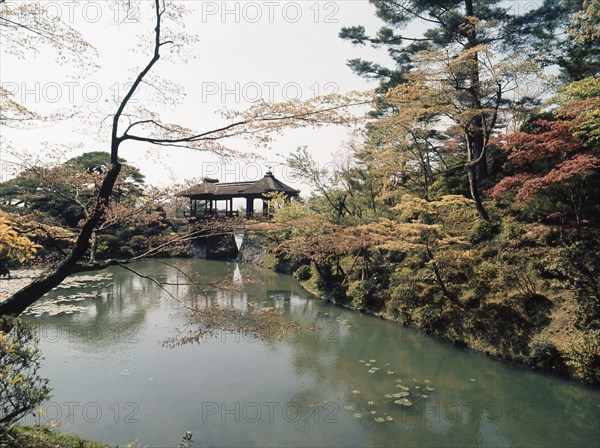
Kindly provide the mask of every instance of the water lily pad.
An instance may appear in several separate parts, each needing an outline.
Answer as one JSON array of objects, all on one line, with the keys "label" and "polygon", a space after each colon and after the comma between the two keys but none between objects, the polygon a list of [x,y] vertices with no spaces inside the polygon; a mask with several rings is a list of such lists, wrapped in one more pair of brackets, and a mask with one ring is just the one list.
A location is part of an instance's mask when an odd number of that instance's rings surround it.
[{"label": "water lily pad", "polygon": [[422,395],[421,396],[421,397],[426,399],[427,397],[428,399],[428,395],[424,394]]},{"label": "water lily pad", "polygon": [[363,360],[359,360],[360,363],[365,363],[365,361]]},{"label": "water lily pad", "polygon": [[436,390],[432,387],[424,387],[426,388],[423,390],[430,391]]},{"label": "water lily pad", "polygon": [[355,413],[352,415],[356,418],[360,418],[358,419],[362,418],[362,414],[360,413]]},{"label": "water lily pad", "polygon": [[411,394],[408,392],[401,392],[391,395],[395,398],[403,398],[408,396]]},{"label": "water lily pad", "polygon": [[355,395],[357,395],[361,393],[359,390],[354,390],[351,392]]},{"label": "water lily pad", "polygon": [[385,393],[384,397],[390,399],[390,398],[394,398],[393,395],[394,394],[388,394],[390,393],[386,394]]},{"label": "water lily pad", "polygon": [[386,421],[393,421],[393,417],[388,415],[385,417]]},{"label": "water lily pad", "polygon": [[365,366],[369,367],[373,364],[370,363],[366,363]]},{"label": "water lily pad", "polygon": [[370,359],[371,364],[372,363],[375,363],[377,361],[374,359]]},{"label": "water lily pad", "polygon": [[373,406],[375,404],[374,401],[368,401],[368,403],[366,403],[370,406]]},{"label": "water lily pad", "polygon": [[373,415],[374,415],[378,412],[377,411],[373,410],[369,412]]},{"label": "water lily pad", "polygon": [[401,379],[397,379],[395,380],[397,383],[401,383],[403,381]]},{"label": "water lily pad", "polygon": [[405,406],[407,407],[412,406],[412,402],[409,400],[405,398],[401,398],[403,399],[396,400],[395,403],[401,405]]},{"label": "water lily pad", "polygon": [[386,420],[385,418],[381,417],[377,417],[373,420],[380,423],[382,422],[385,422]]},{"label": "water lily pad", "polygon": [[370,369],[369,368],[368,373],[372,373],[370,374],[375,373],[376,373],[376,370],[372,369]]},{"label": "water lily pad", "polygon": [[410,389],[411,388],[401,385],[396,385],[396,389],[397,388],[403,391],[409,391]]},{"label": "water lily pad", "polygon": [[351,405],[345,405],[344,408],[346,411],[351,411],[353,410],[353,406]]},{"label": "water lily pad", "polygon": [[386,373],[389,375],[393,375],[394,373],[394,371],[390,370],[389,369]]},{"label": "water lily pad", "polygon": [[474,378],[470,378],[471,383],[472,382],[475,382],[477,380]]}]

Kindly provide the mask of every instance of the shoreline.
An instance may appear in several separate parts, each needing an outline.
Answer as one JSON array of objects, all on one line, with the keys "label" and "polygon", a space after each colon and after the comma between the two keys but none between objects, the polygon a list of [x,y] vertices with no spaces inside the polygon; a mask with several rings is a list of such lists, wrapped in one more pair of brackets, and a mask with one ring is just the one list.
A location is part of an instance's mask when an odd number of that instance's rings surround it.
[{"label": "shoreline", "polygon": [[283,273],[282,274],[293,276],[302,288],[317,298],[333,305],[355,312],[383,320],[396,323],[410,329],[421,332],[428,336],[453,345],[453,346],[465,348],[476,352],[482,354],[491,359],[510,364],[516,367],[532,370],[542,374],[560,378],[594,389],[600,388],[598,385],[588,383],[571,375],[563,374],[553,371],[534,367],[520,361],[506,357],[496,355],[483,350],[480,350],[467,344],[459,344],[451,340],[435,334],[429,333],[417,327],[404,324],[396,319],[392,319],[381,313],[376,313],[368,310],[352,308],[349,305],[337,302],[333,299],[325,297],[317,292],[304,285],[301,281],[297,279],[291,274]]}]

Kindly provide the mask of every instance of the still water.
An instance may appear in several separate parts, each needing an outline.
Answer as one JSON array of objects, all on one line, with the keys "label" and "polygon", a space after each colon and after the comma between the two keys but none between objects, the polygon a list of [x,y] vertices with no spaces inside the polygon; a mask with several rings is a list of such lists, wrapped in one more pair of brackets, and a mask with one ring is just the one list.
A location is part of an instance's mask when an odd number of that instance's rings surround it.
[{"label": "still water", "polygon": [[439,447],[483,446],[600,447],[600,391],[488,358],[473,351],[457,348],[411,329],[327,304],[304,291],[293,278],[248,265],[200,260],[168,260],[183,271],[202,275],[205,281],[222,281],[234,287],[201,295],[178,270],[156,261],[135,264],[136,271],[170,284],[167,289],[185,303],[200,306],[216,303],[245,310],[250,303],[257,307],[273,307],[298,323],[300,329],[288,330],[281,341],[271,337],[264,340],[236,331],[221,332],[198,343],[166,348],[161,342],[186,330],[186,309],[150,280],[116,267],[95,276],[79,276],[52,292],[26,318],[39,325],[40,344],[45,356],[42,374],[50,379],[54,397],[36,417],[27,417],[27,423],[55,421],[61,429],[119,445],[136,440],[141,446],[176,447],[188,430],[195,446],[321,447],[326,446]]}]

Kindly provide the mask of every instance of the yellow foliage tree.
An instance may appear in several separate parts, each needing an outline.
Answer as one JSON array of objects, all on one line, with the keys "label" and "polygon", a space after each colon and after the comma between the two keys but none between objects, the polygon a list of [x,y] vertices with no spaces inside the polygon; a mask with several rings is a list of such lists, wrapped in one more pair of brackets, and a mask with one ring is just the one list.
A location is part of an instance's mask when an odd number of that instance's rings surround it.
[{"label": "yellow foliage tree", "polygon": [[27,260],[32,258],[37,250],[40,246],[34,243],[26,236],[20,233],[14,226],[9,214],[0,210],[0,274],[5,275],[9,275],[7,264],[15,262],[22,263]]}]

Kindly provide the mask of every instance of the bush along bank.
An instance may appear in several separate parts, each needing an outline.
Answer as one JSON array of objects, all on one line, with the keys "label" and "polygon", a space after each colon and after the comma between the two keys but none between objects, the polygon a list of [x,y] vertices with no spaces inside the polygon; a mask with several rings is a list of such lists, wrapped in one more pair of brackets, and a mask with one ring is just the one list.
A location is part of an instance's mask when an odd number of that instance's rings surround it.
[{"label": "bush along bank", "polygon": [[[279,229],[271,232],[274,242],[270,255],[263,260],[263,266],[295,276],[306,289],[332,302],[420,329],[431,335],[501,358],[596,385],[600,383],[600,300],[598,296],[600,269],[600,252],[596,238],[567,244],[559,244],[557,230],[551,227],[537,224],[522,224],[506,216],[490,223],[478,221],[467,229],[464,220],[456,231],[463,232],[464,238],[448,242],[456,232],[449,231],[450,235],[424,235],[429,229],[419,228],[418,238],[412,238],[408,229],[394,229],[386,222],[386,239],[396,230],[395,239],[381,243],[376,232],[381,230],[374,224],[370,230],[362,226],[336,227],[304,239],[305,250],[299,250],[293,234],[282,235]],[[341,246],[327,251],[324,247],[334,241]],[[355,245],[350,239],[358,233],[361,244]]]}]

